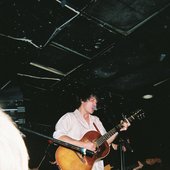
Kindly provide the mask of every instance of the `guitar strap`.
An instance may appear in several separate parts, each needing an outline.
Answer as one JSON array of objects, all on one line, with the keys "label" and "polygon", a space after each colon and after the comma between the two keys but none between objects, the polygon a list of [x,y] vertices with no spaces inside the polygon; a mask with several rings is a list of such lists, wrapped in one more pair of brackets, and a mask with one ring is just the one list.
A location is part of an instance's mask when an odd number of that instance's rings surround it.
[{"label": "guitar strap", "polygon": [[101,134],[95,123],[93,121],[93,124],[97,131]]}]

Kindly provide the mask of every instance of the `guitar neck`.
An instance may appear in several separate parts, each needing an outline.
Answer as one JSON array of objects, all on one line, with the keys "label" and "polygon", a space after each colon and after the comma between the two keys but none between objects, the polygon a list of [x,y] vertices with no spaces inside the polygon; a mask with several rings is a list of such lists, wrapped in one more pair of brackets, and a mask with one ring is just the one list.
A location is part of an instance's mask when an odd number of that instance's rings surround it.
[{"label": "guitar neck", "polygon": [[118,125],[112,129],[110,130],[102,136],[98,138],[96,142],[98,146],[100,146],[106,141],[120,129],[121,127],[120,128],[121,125],[120,124]]},{"label": "guitar neck", "polygon": [[[122,128],[122,124],[120,123],[112,129],[110,130],[102,136],[99,138],[98,138],[96,142],[98,146],[100,146],[106,141],[113,135],[117,132]],[[140,111],[141,113],[141,110],[138,110],[138,111],[131,115],[130,117],[126,118],[129,122],[132,122],[138,115]]]}]

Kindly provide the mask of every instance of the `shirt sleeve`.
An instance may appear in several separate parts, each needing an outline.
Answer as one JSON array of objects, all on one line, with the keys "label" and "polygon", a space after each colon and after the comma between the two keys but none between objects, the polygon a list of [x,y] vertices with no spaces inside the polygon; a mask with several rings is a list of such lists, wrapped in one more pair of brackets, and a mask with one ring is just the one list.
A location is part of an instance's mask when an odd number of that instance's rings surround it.
[{"label": "shirt sleeve", "polygon": [[55,126],[55,130],[53,134],[53,138],[58,139],[60,136],[67,135],[69,131],[70,126],[69,126],[71,123],[71,118],[69,114],[68,113],[64,115],[58,120],[58,121]]}]

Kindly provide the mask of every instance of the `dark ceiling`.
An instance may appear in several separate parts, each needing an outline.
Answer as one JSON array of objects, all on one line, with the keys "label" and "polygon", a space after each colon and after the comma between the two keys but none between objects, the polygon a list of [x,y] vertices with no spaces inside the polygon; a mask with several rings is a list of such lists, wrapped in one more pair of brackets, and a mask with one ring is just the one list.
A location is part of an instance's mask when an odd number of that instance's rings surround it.
[{"label": "dark ceiling", "polygon": [[[141,108],[145,111],[147,115],[145,120],[131,128],[129,135],[139,138],[140,143],[143,138],[149,138],[149,143],[153,143],[157,140],[156,144],[164,143],[167,139],[160,133],[168,128],[168,124],[167,115],[170,110],[170,50],[169,46],[170,42],[170,0],[125,0],[82,0],[81,3],[77,0],[53,0],[49,1],[43,0],[0,0],[0,55],[1,59],[0,66],[0,74],[1,102],[23,100],[26,104],[27,115],[34,122],[51,124],[52,128],[57,119],[66,111],[73,109],[74,104],[73,100],[76,99],[77,92],[88,87],[93,87],[100,93],[101,101],[98,112],[99,116],[108,129],[111,125],[111,120],[118,117],[123,112],[129,112],[136,109]],[[151,94],[155,97],[149,100],[145,100],[141,97],[146,94]],[[139,135],[138,128],[143,130]],[[157,133],[160,135],[158,140]]]}]

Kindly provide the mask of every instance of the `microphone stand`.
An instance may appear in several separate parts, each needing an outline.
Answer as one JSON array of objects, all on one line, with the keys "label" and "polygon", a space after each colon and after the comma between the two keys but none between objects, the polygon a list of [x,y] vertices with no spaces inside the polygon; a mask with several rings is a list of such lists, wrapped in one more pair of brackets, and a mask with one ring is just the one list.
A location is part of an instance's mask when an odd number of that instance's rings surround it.
[{"label": "microphone stand", "polygon": [[57,144],[62,146],[76,151],[80,153],[84,156],[87,156],[92,157],[94,154],[94,152],[90,150],[80,147],[76,146],[66,142],[59,140],[56,139],[45,135],[39,133],[23,127],[21,126],[18,128],[20,129],[30,133],[35,134],[37,135],[45,138],[52,141],[54,144]]},{"label": "microphone stand", "polygon": [[119,138],[119,142],[120,156],[120,164],[121,162],[120,166],[120,170],[126,170],[126,168],[125,163],[126,165],[125,161],[126,163],[125,158],[125,150],[124,152],[123,147],[125,147],[127,152],[128,149],[130,152],[133,152],[133,150],[131,146],[130,147],[130,142],[128,140],[130,139],[127,139]]},{"label": "microphone stand", "polygon": [[45,151],[45,153],[40,162],[37,168],[35,169],[39,170],[40,167],[45,159],[47,154],[48,154],[48,150],[51,144],[52,143],[49,143]]},{"label": "microphone stand", "polygon": [[123,149],[124,145],[124,143],[123,139],[120,139],[119,143],[120,141],[119,145],[120,153],[120,170],[126,170],[125,161],[125,154]]}]

